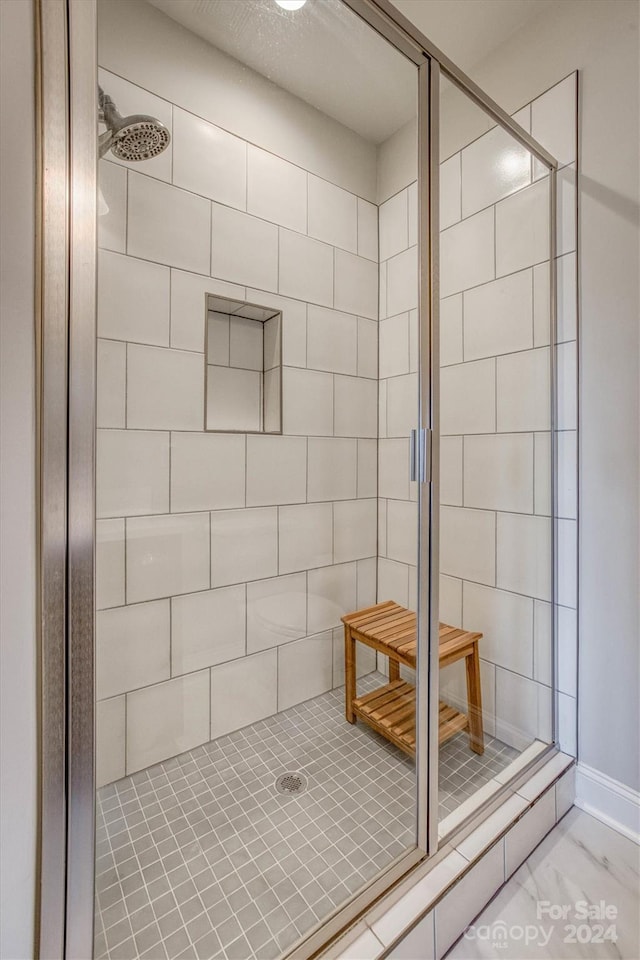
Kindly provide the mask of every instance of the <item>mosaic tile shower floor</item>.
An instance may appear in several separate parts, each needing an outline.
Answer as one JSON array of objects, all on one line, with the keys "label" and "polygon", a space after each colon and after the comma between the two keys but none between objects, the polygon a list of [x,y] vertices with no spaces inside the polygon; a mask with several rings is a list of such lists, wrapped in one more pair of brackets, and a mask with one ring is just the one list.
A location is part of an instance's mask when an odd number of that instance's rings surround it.
[{"label": "mosaic tile shower floor", "polygon": [[[218,960],[270,960],[283,953],[414,843],[414,762],[365,725],[347,726],[343,714],[344,694],[340,688],[98,790],[97,811],[95,960]],[[484,756],[469,753],[466,735],[457,735],[440,750],[440,805],[442,818],[510,762],[518,752],[487,736]],[[309,779],[308,791],[298,796],[279,795],[273,786],[278,775],[299,770]],[[374,673],[358,681],[359,693],[372,689],[385,679]]]}]

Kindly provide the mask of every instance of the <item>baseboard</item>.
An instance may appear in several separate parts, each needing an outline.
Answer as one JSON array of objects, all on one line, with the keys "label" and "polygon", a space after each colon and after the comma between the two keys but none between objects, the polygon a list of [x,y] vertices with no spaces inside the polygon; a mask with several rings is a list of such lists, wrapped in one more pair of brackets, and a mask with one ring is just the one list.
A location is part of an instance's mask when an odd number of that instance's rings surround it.
[{"label": "baseboard", "polygon": [[640,845],[640,794],[606,775],[582,763],[578,763],[576,769],[576,794],[575,805],[631,840]]}]

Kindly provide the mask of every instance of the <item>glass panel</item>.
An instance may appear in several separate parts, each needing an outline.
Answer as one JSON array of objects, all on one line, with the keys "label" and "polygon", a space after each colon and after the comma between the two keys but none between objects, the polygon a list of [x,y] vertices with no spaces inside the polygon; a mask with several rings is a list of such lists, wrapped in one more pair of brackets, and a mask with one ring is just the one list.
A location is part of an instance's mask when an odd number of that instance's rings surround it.
[{"label": "glass panel", "polygon": [[[396,617],[387,638],[357,643],[355,662],[346,657],[342,616],[387,600],[416,611],[417,506],[415,485],[409,481],[409,433],[417,424],[418,401],[416,68],[337,0],[297,6],[272,0],[103,2],[98,11],[103,158],[100,163],[97,491],[97,895],[95,956],[273,957],[288,950],[416,845],[416,801],[409,617]],[[397,704],[377,717],[382,736],[359,698],[391,683]],[[354,667],[357,699],[345,719],[345,677]],[[383,639],[404,642],[389,667]]]},{"label": "glass panel", "polygon": [[[449,718],[450,728],[441,728],[440,773],[440,831],[442,835],[473,810],[481,787],[483,800],[509,776],[510,765],[525,752],[531,757],[552,739],[551,652],[552,550],[551,533],[552,467],[551,462],[549,236],[549,178],[545,169],[508,132],[497,126],[457,88],[445,80],[441,92],[441,208],[440,429],[441,433],[440,516],[440,619],[460,632],[450,634],[446,660],[441,657],[440,697]],[[531,112],[526,106],[515,117],[529,133]]]}]

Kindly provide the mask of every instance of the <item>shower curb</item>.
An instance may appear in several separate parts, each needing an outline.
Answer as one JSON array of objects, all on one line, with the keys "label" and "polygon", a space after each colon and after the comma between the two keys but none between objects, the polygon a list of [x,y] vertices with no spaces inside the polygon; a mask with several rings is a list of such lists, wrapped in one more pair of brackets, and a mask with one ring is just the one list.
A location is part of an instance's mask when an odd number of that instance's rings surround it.
[{"label": "shower curb", "polygon": [[[416,926],[424,927],[424,942],[427,952],[421,955],[421,960],[440,960],[473,920],[541,841],[575,803],[575,758],[558,752],[517,789],[499,808],[462,840],[455,839],[451,847],[433,866],[430,860],[419,867],[320,955],[323,960],[378,960],[389,955]],[[461,898],[458,885],[467,878],[471,879],[473,892]],[[438,923],[438,918],[447,908],[447,923]],[[457,924],[452,928],[450,919],[454,912]]]}]

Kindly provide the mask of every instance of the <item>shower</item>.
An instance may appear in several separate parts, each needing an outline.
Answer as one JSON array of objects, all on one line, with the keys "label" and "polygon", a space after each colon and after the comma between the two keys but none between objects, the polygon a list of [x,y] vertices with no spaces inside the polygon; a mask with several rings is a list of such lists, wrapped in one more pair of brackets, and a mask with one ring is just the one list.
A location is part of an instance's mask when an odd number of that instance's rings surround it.
[{"label": "shower", "polygon": [[153,158],[163,152],[170,143],[171,136],[167,127],[154,117],[145,115],[133,115],[123,118],[118,111],[112,98],[99,87],[99,120],[108,128],[99,137],[99,154],[102,159],[110,149],[118,159],[128,161],[141,161]]}]

